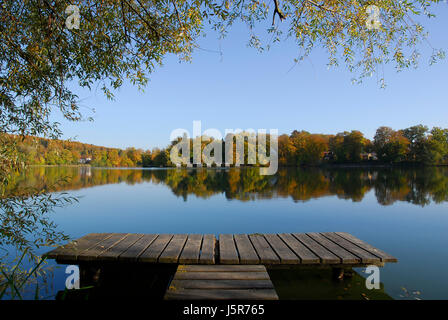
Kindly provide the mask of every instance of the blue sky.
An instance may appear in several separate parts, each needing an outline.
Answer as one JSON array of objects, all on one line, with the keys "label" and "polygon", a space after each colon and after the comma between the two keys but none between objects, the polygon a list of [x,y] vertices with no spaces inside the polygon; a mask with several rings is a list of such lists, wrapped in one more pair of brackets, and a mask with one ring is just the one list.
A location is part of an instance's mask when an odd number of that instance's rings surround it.
[{"label": "blue sky", "polygon": [[[115,101],[107,101],[100,89],[91,92],[83,91],[79,94],[82,104],[95,109],[93,115],[86,107],[83,114],[94,117],[94,122],[69,123],[60,119],[65,138],[103,146],[125,148],[131,146],[144,149],[167,146],[172,129],[184,128],[192,132],[193,120],[202,120],[202,129],[215,128],[223,132],[228,128],[278,129],[280,133],[289,133],[296,129],[319,133],[335,133],[347,130],[360,130],[369,138],[373,138],[376,129],[383,125],[398,129],[421,123],[430,127],[435,126],[448,127],[448,58],[430,67],[428,63],[429,57],[429,47],[423,43],[420,68],[397,73],[392,66],[385,66],[384,72],[387,83],[387,89],[380,89],[375,76],[360,85],[352,85],[351,80],[353,75],[343,67],[327,70],[327,57],[324,49],[316,48],[308,59],[292,68],[298,49],[292,40],[276,44],[268,51],[262,54],[248,47],[249,33],[245,26],[235,25],[224,40],[219,41],[214,33],[210,33],[199,42],[202,49],[221,50],[222,54],[200,50],[195,50],[192,63],[179,63],[176,56],[168,56],[163,65],[152,74],[147,88],[142,92],[127,82],[115,93]],[[448,50],[448,4],[442,3],[436,7],[437,19],[423,20],[429,32],[431,46]],[[259,33],[262,39],[269,40],[270,36],[266,33]]]}]

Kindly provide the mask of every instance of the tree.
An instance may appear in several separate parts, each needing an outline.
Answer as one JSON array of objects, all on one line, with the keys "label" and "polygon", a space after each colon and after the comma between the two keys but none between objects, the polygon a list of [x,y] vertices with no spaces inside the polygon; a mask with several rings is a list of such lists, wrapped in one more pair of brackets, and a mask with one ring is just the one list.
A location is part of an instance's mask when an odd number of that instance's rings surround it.
[{"label": "tree", "polygon": [[278,162],[280,166],[293,166],[294,164],[294,159],[296,150],[289,136],[285,134],[278,136]]},{"label": "tree", "polygon": [[336,156],[338,162],[356,162],[361,160],[361,154],[364,150],[365,146],[368,142],[360,131],[354,130],[350,132],[344,131],[343,133],[339,133],[335,136],[330,138],[330,149]]},{"label": "tree", "polygon": [[408,147],[410,143],[408,139],[402,135],[401,131],[395,131],[389,127],[381,127],[377,129],[374,139],[373,147],[377,154],[379,159],[383,161],[390,162],[397,162],[405,160],[408,152]]},{"label": "tree", "polygon": [[152,162],[151,151],[149,150],[145,151],[147,152],[142,153],[141,158],[141,162],[143,167],[148,167],[152,166]]},{"label": "tree", "polygon": [[153,161],[153,165],[158,167],[161,166],[166,166],[168,163],[169,155],[168,155],[166,150],[164,149],[163,149],[158,152],[153,152],[153,156],[154,156],[152,160]]},{"label": "tree", "polygon": [[308,136],[305,141],[305,145],[303,151],[302,163],[305,164],[315,165],[321,162],[323,157],[323,153],[328,150],[328,140],[320,135],[313,135]]},{"label": "tree", "polygon": [[[250,45],[259,49],[268,49],[254,33],[255,27],[272,18],[274,24],[267,29],[279,41],[283,32],[293,38],[303,53],[295,61],[302,61],[318,43],[329,53],[329,64],[337,66],[340,58],[351,71],[357,71],[359,80],[376,72],[376,67],[392,61],[399,69],[413,66],[419,57],[417,44],[426,38],[426,33],[422,25],[415,22],[415,18],[423,13],[431,17],[430,6],[438,0],[409,0],[398,3],[394,1],[377,1],[374,5],[384,13],[381,17],[381,26],[376,29],[370,29],[367,5],[362,1],[328,1],[321,3],[313,1],[275,0],[272,7],[269,1],[230,1],[202,0],[194,1],[178,0],[169,2],[145,0],[86,0],[73,2],[79,10],[80,20],[79,28],[66,27],[66,19],[72,19],[65,14],[68,2],[60,0],[27,1],[5,1],[0,8],[0,50],[1,76],[0,105],[2,109],[1,126],[2,132],[17,133],[23,135],[60,135],[58,127],[49,116],[58,109],[66,119],[76,121],[82,119],[78,98],[72,89],[75,82],[81,87],[89,89],[98,82],[107,97],[113,98],[113,91],[121,86],[126,78],[141,88],[147,85],[149,77],[167,54],[175,54],[182,60],[190,60],[194,49],[199,48],[198,40],[208,26],[223,36],[235,22],[240,21],[250,26]],[[443,52],[434,50],[431,61],[443,56]],[[281,21],[275,21],[277,15]]]},{"label": "tree", "polygon": [[410,143],[409,148],[408,156],[408,160],[418,162],[424,163],[428,163],[432,162],[431,146],[428,139],[427,134],[429,130],[427,126],[420,125],[416,125],[402,130],[402,135],[408,139]]},{"label": "tree", "polygon": [[142,150],[138,150],[132,147],[126,149],[126,156],[133,162],[133,166],[140,164],[141,158]]},{"label": "tree", "polygon": [[363,152],[364,142],[365,144],[365,139],[363,135],[360,131],[352,130],[348,135],[344,136],[344,148],[346,152],[346,156],[347,160],[356,162],[361,160],[361,153]]},{"label": "tree", "polygon": [[110,166],[115,167],[119,166],[120,162],[120,158],[118,152],[118,150],[114,149],[112,149],[107,151],[107,165]]},{"label": "tree", "polygon": [[448,157],[448,129],[443,129],[438,127],[434,127],[431,131],[431,134],[429,138],[429,142],[431,151],[431,157],[434,163],[445,163]]},{"label": "tree", "polygon": [[307,137],[311,134],[308,132],[303,130],[301,131],[294,130],[291,134],[290,137],[291,142],[295,150],[293,154],[293,164],[295,165],[299,165],[303,164],[303,160],[305,147]]},{"label": "tree", "polygon": [[347,160],[347,158],[344,143],[344,136],[349,133],[347,132],[342,132],[344,133],[339,133],[329,139],[329,147],[331,152],[333,152],[336,157],[337,162],[342,162]]}]

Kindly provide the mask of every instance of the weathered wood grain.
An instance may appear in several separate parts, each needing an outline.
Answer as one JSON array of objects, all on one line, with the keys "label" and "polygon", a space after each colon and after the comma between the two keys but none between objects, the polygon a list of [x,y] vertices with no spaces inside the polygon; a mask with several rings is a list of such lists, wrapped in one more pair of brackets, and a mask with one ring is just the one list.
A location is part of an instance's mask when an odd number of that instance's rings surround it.
[{"label": "weathered wood grain", "polygon": [[238,254],[232,234],[221,234],[219,237],[219,260],[221,264],[238,264],[239,262],[239,258]]},{"label": "weathered wood grain", "polygon": [[[173,279],[170,284],[165,294],[165,300],[176,299],[186,300],[195,299],[217,299],[221,300],[226,299],[242,299],[246,300],[261,299],[261,300],[270,299],[274,300],[279,299],[277,295],[265,267],[261,265],[211,265],[207,266],[201,265],[179,265]],[[255,272],[246,270],[256,270]]]},{"label": "weathered wood grain", "polygon": [[300,259],[300,263],[303,264],[318,264],[320,261],[319,257],[318,257],[310,250],[303,244],[291,235],[292,234],[287,233],[283,233],[278,236],[287,244],[289,248],[291,248]]},{"label": "weathered wood grain", "polygon": [[275,290],[271,289],[258,289],[236,290],[228,290],[214,289],[210,290],[194,289],[183,289],[185,290],[173,291],[168,291],[165,296],[165,300],[279,300]]},{"label": "weathered wood grain", "polygon": [[118,256],[119,261],[128,262],[136,262],[139,257],[149,246],[158,236],[157,234],[145,234],[126,250]]},{"label": "weathered wood grain", "polygon": [[86,250],[96,245],[100,242],[109,237],[112,236],[112,233],[91,233],[86,235],[63,246],[58,247],[43,255],[45,257],[49,259],[67,260],[71,260],[75,261],[77,257],[81,252]]},{"label": "weathered wood grain", "polygon": [[187,239],[188,235],[184,234],[175,234],[169,243],[163,251],[158,259],[158,262],[163,263],[177,263]]},{"label": "weathered wood grain", "polygon": [[236,234],[235,233],[234,238],[239,256],[239,263],[242,264],[257,264],[261,261],[260,260],[247,235],[245,234]]},{"label": "weathered wood grain", "polygon": [[98,260],[107,261],[111,261],[118,260],[118,257],[123,253],[138,240],[142,237],[143,237],[143,234],[128,234],[125,238],[118,242],[114,245],[98,255]]},{"label": "weathered wood grain", "polygon": [[293,251],[287,247],[287,246],[281,239],[277,234],[265,234],[264,237],[280,259],[280,263],[283,264],[299,264],[300,260],[297,255],[295,255]]},{"label": "weathered wood grain", "polygon": [[218,264],[229,265],[282,264],[280,265],[297,264],[364,265],[371,264],[382,265],[386,262],[397,262],[396,258],[385,252],[345,232],[327,232],[323,233],[312,233],[250,234],[224,234],[220,236],[218,246],[215,236],[211,234],[199,235],[201,234],[182,235],[160,234],[92,233],[48,252],[43,256],[61,263],[75,263],[79,261],[111,261],[149,263],[183,263],[196,264],[205,266]]},{"label": "weathered wood grain", "polygon": [[345,239],[341,237],[334,233],[322,233],[322,235],[329,239],[353,254],[360,258],[362,263],[376,263],[381,262],[380,258],[376,256],[365,250],[364,250]]},{"label": "weathered wood grain", "polygon": [[225,279],[230,280],[268,280],[270,279],[267,272],[176,272],[174,279],[183,280],[194,280],[198,279],[205,280],[221,280]]},{"label": "weathered wood grain", "polygon": [[254,234],[249,236],[250,239],[260,259],[260,263],[265,264],[276,264],[280,263],[280,259],[279,258],[272,249],[266,240],[263,236],[263,235]]},{"label": "weathered wood grain", "polygon": [[262,265],[179,265],[176,272],[266,272],[266,268]]},{"label": "weathered wood grain", "polygon": [[203,237],[199,261],[199,264],[215,264],[215,254],[216,240],[215,235],[209,234],[205,234]]},{"label": "weathered wood grain", "polygon": [[114,233],[109,237],[108,237],[94,246],[88,249],[83,251],[78,255],[77,259],[80,261],[93,261],[98,260],[98,256],[105,251],[122,240],[128,235],[124,233]]},{"label": "weathered wood grain", "polygon": [[182,288],[189,289],[273,289],[273,283],[269,280],[229,280],[231,279],[207,280],[197,279],[195,280],[173,280],[169,287],[170,290],[174,290]]},{"label": "weathered wood grain", "polygon": [[336,264],[341,262],[341,259],[314,240],[305,234],[295,233],[292,235],[303,244],[315,254],[318,256],[322,264]]},{"label": "weathered wood grain", "polygon": [[189,234],[186,243],[179,259],[179,263],[184,263],[182,264],[191,263],[197,264],[199,261],[201,247],[202,241],[203,236],[199,234]]},{"label": "weathered wood grain", "polygon": [[369,244],[350,234],[345,232],[336,232],[336,234],[345,239],[366,250],[377,256],[381,259],[382,262],[395,262],[399,261],[393,256]]},{"label": "weathered wood grain", "polygon": [[361,259],[333,242],[329,240],[325,237],[318,233],[308,233],[306,234],[315,240],[315,241],[319,243],[334,254],[338,256],[341,259],[342,263],[353,264],[361,262]]},{"label": "weathered wood grain", "polygon": [[161,234],[149,245],[143,253],[139,256],[138,261],[143,262],[151,262],[153,263],[157,262],[159,257],[165,248],[173,237],[173,235],[171,234]]}]

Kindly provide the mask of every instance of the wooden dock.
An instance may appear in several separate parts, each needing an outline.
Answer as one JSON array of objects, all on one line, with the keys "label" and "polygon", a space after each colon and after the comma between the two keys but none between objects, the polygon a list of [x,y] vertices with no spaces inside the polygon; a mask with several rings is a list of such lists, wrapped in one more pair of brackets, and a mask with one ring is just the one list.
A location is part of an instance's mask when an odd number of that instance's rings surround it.
[{"label": "wooden dock", "polygon": [[261,265],[179,265],[173,279],[170,284],[163,299],[170,300],[225,300],[229,299],[236,300],[278,300],[278,296],[276,292],[265,267]]},{"label": "wooden dock", "polygon": [[170,277],[174,275],[163,298],[170,300],[182,299],[278,300],[278,297],[265,266],[273,267],[294,267],[307,266],[332,268],[334,276],[341,279],[347,269],[371,265],[383,266],[387,262],[397,262],[396,258],[347,233],[341,232],[322,233],[241,234],[222,234],[217,238],[210,234],[140,234],[118,233],[92,233],[48,252],[44,256],[63,264],[76,264],[80,266],[81,284],[87,286],[101,282],[101,275],[105,270],[118,269],[122,272],[132,272],[140,267],[155,269],[170,273]]},{"label": "wooden dock", "polygon": [[316,265],[349,266],[382,265],[387,262],[397,262],[396,258],[347,233],[341,232],[320,233],[243,234],[221,234],[217,240],[214,235],[186,234],[140,234],[118,233],[92,233],[49,252],[43,256],[64,264],[76,264],[92,262],[100,263],[111,262],[165,264],[184,264],[259,265]]}]

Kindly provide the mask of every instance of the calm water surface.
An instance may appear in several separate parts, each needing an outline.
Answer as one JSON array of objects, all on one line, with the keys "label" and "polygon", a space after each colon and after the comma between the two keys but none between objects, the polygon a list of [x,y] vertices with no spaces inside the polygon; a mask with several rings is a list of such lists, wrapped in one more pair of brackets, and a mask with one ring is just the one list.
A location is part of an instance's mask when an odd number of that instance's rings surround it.
[{"label": "calm water surface", "polygon": [[[55,192],[64,191],[79,198],[79,203],[56,209],[52,216],[59,229],[75,239],[91,232],[166,233],[265,233],[346,231],[397,257],[400,263],[386,265],[381,271],[381,280],[386,294],[395,299],[448,299],[448,168],[390,168],[282,169],[274,176],[260,176],[257,168],[237,169],[111,169],[80,167],[34,167],[27,170],[17,177],[11,188],[14,193],[29,188],[48,188]],[[290,297],[327,297],[332,288],[330,283],[311,295],[313,289],[321,286],[305,283],[303,275],[299,275],[296,282],[289,276],[277,275],[275,280]],[[56,290],[63,290],[65,279],[64,269],[55,270],[54,286]],[[301,293],[294,296],[294,290]]]}]

